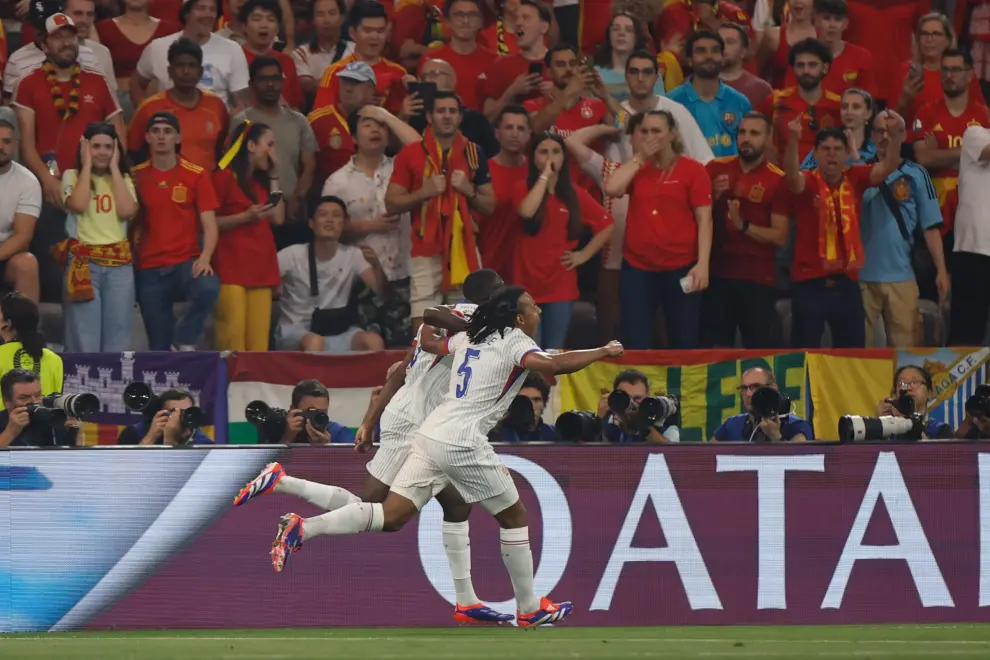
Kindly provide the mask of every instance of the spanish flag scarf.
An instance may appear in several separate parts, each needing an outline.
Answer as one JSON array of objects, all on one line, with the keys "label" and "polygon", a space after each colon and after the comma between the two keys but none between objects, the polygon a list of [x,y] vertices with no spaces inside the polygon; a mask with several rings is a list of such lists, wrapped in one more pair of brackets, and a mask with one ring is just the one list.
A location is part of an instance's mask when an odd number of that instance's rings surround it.
[{"label": "spanish flag scarf", "polygon": [[828,268],[842,269],[848,271],[858,270],[864,262],[862,241],[854,191],[845,171],[835,196],[818,170],[810,171],[818,186],[819,246],[819,253],[823,260],[823,265]]},{"label": "spanish flag scarf", "polygon": [[431,127],[427,127],[421,145],[425,155],[426,164],[423,176],[424,180],[439,173],[447,178],[446,190],[443,194],[426,201],[422,205],[417,233],[419,238],[429,243],[442,241],[444,270],[443,291],[460,286],[468,275],[481,267],[467,198],[455,190],[450,183],[450,174],[460,169],[472,180],[479,167],[478,148],[459,132],[455,135],[450,151],[444,152]]},{"label": "spanish flag scarf", "polygon": [[129,241],[125,240],[113,244],[103,245],[86,245],[72,238],[64,240],[52,247],[52,253],[56,263],[66,269],[66,292],[69,302],[86,302],[96,299],[91,277],[90,264],[93,263],[105,267],[121,267],[132,263],[132,253]]}]

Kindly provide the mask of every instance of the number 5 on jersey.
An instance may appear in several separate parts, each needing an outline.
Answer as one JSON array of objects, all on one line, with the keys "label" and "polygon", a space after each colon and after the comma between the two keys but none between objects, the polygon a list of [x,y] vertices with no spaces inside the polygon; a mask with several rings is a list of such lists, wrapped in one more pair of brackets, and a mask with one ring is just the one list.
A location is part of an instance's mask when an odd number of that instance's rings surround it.
[{"label": "number 5 on jersey", "polygon": [[470,382],[472,375],[472,369],[469,363],[471,360],[478,359],[481,351],[479,349],[469,348],[465,350],[465,356],[464,360],[456,372],[461,378],[461,382],[455,387],[455,394],[456,398],[463,398],[468,392]]}]

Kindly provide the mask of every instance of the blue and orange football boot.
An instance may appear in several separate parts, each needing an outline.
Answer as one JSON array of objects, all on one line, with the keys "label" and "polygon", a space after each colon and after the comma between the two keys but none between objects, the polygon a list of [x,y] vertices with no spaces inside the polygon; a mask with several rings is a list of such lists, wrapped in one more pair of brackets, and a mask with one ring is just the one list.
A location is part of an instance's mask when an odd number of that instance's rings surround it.
[{"label": "blue and orange football boot", "polygon": [[459,625],[504,625],[509,623],[514,619],[513,615],[500,613],[480,603],[470,606],[456,605],[454,613],[455,622]]},{"label": "blue and orange football boot", "polygon": [[277,462],[272,462],[267,465],[256,478],[246,484],[240,491],[234,499],[233,506],[241,506],[253,497],[268,494],[273,492],[275,486],[286,474],[285,469]]},{"label": "blue and orange football boot", "polygon": [[284,568],[290,555],[302,548],[303,530],[303,517],[290,512],[281,518],[277,535],[273,542],[270,554],[273,567],[276,572],[281,572]]},{"label": "blue and orange football boot", "polygon": [[523,628],[536,627],[555,624],[560,622],[573,612],[573,604],[567,601],[556,603],[545,597],[540,600],[540,608],[534,612],[528,614],[524,614],[517,612],[516,620],[519,627]]}]

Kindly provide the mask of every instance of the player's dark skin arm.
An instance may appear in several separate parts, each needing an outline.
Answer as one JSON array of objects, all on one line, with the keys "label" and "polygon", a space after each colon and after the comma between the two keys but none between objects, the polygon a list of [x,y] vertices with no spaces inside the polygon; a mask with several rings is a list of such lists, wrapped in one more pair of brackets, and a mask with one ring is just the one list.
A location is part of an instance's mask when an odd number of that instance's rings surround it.
[{"label": "player's dark skin arm", "polygon": [[611,350],[607,346],[594,349],[570,351],[564,353],[552,355],[541,352],[529,353],[523,360],[523,368],[550,376],[571,374],[581,370],[593,363],[606,358],[621,354],[621,346],[616,342],[612,343],[617,345],[617,349]]},{"label": "player's dark skin arm", "polygon": [[445,306],[439,306],[426,309],[423,316],[424,324],[445,330],[451,333],[456,333],[466,331],[469,322],[463,317],[457,314],[451,309]]},{"label": "player's dark skin arm", "polygon": [[406,370],[415,352],[415,348],[409,348],[399,367],[395,369],[387,379],[385,384],[379,394],[370,405],[355,435],[355,450],[361,453],[368,452],[374,440],[374,431],[384,410],[393,397],[404,384],[406,375]]}]

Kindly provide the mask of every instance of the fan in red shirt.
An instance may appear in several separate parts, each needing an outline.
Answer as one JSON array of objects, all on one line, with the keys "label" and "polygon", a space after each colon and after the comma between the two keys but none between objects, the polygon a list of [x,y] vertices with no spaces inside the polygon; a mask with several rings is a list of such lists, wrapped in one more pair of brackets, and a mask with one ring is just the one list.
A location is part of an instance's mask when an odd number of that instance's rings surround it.
[{"label": "fan in red shirt", "polygon": [[496,202],[495,210],[490,215],[478,217],[479,235],[478,240],[482,264],[502,275],[504,279],[509,279],[514,272],[516,251],[522,228],[513,199],[514,186],[526,178],[528,171],[526,152],[532,134],[529,115],[523,107],[516,105],[504,107],[495,122],[495,134],[501,149],[496,156],[487,160]]},{"label": "fan in red shirt", "polygon": [[479,45],[478,36],[483,20],[483,10],[480,0],[454,0],[447,4],[446,12],[450,35],[448,43],[427,51],[420,61],[420,66],[428,59],[439,59],[448,62],[457,72],[456,92],[465,106],[474,110],[482,111],[482,103],[479,94],[479,80],[498,57],[493,51]]},{"label": "fan in red shirt", "polygon": [[[602,249],[611,237],[613,221],[610,215],[584,190],[572,183],[570,175],[571,169],[562,138],[558,134],[544,133],[535,138],[530,152],[528,177],[515,185],[513,198],[523,229],[516,253],[513,282],[524,287],[541,307],[542,316],[535,340],[539,346],[558,348],[564,347],[574,302],[579,297],[577,269]],[[582,250],[575,249],[589,229],[593,237]]]},{"label": "fan in red shirt", "polygon": [[820,129],[841,126],[841,96],[824,89],[823,84],[827,68],[832,59],[832,52],[821,42],[810,38],[793,45],[789,55],[789,63],[796,76],[798,85],[774,92],[760,111],[770,117],[774,128],[776,154],[781,154],[785,150],[789,126],[795,118],[800,117],[805,128],[801,136],[800,145],[803,154],[813,149],[816,135]]},{"label": "fan in red shirt", "polygon": [[539,84],[545,77],[545,58],[548,50],[543,41],[551,25],[550,8],[536,0],[519,0],[519,6],[516,12],[516,32],[519,48],[519,52],[497,58],[479,80],[479,95],[482,101],[484,114],[490,119],[496,117],[502,108],[506,105],[540,97]]},{"label": "fan in red shirt", "polygon": [[220,232],[213,264],[221,283],[216,312],[216,348],[220,350],[267,351],[271,320],[272,290],[281,283],[272,225],[281,225],[285,218],[285,205],[278,190],[277,163],[273,132],[267,125],[248,121],[237,127],[231,136],[232,146],[213,176],[213,183],[219,197],[219,207],[216,214]]},{"label": "fan in red shirt", "polygon": [[884,159],[876,164],[845,167],[850,149],[847,136],[841,128],[820,129],[815,138],[815,156],[819,168],[812,170],[800,170],[799,144],[805,127],[800,118],[796,118],[787,126],[789,139],[783,161],[787,184],[791,194],[792,213],[796,216],[793,262],[791,272],[793,286],[792,309],[793,324],[791,344],[797,348],[820,348],[826,324],[830,327],[833,348],[861,348],[865,346],[865,314],[858,279],[858,270],[863,265],[864,252],[860,231],[860,208],[863,191],[882,183],[900,164],[900,147],[905,135],[904,123],[898,114],[885,112],[881,114],[887,130],[877,138],[877,144],[885,153]]},{"label": "fan in red shirt", "polygon": [[401,0],[396,4],[391,21],[392,28],[390,36],[391,52],[399,63],[410,70],[415,70],[417,63],[429,50],[443,44],[450,32],[449,17],[443,13],[445,0]]},{"label": "fan in red shirt", "polygon": [[339,93],[337,102],[309,113],[308,120],[316,138],[318,147],[316,176],[318,181],[323,181],[345,164],[357,153],[349,124],[349,117],[366,105],[372,104],[376,89],[375,73],[366,62],[352,62],[337,74]]},{"label": "fan in red shirt", "polygon": [[[869,50],[873,56],[875,78],[883,84],[895,78],[901,63],[909,59],[912,53],[911,34],[919,17],[931,10],[932,0],[849,0],[849,27],[846,33],[846,40]],[[887,98],[890,106],[896,99]]]},{"label": "fan in red shirt", "polygon": [[990,126],[987,108],[981,96],[974,96],[968,91],[973,77],[973,62],[968,52],[954,49],[946,49],[941,60],[943,97],[924,106],[918,111],[914,125],[916,142],[915,153],[917,162],[928,170],[932,178],[943,214],[943,236],[952,230],[958,197],[957,192],[962,135],[969,126]]},{"label": "fan in red shirt", "polygon": [[[219,205],[208,172],[179,157],[180,127],[177,117],[168,112],[159,112],[148,118],[146,138],[151,159],[133,168],[133,179],[142,207],[134,241],[138,256],[135,266],[136,291],[151,350],[194,349],[214,308],[219,290],[219,283],[210,265],[217,242],[217,226],[214,212]],[[190,303],[184,318],[176,324],[173,314],[173,304],[182,296]]]},{"label": "fan in red shirt", "polygon": [[714,230],[710,287],[704,294],[702,314],[702,339],[706,346],[733,347],[738,326],[745,348],[769,348],[779,345],[771,329],[775,315],[776,289],[775,248],[786,244],[789,219],[789,198],[783,171],[768,161],[771,125],[768,117],[758,113],[748,113],[740,122],[737,139],[739,155],[715,159],[706,166],[713,183],[713,205]]},{"label": "fan in red shirt", "polygon": [[[181,27],[177,20],[178,11],[166,19],[159,20],[150,15],[147,0],[132,1],[124,4],[122,16],[100,20],[95,26],[100,42],[109,49],[113,56],[113,65],[119,89],[129,89],[129,78],[134,72],[144,48],[153,40],[179,31]],[[135,38],[139,39],[146,34],[144,41],[136,42]]]},{"label": "fan in red shirt", "polygon": [[[918,45],[919,62],[912,59],[901,64],[897,77],[890,80],[892,84],[888,94],[888,99],[912,126],[921,107],[929,103],[939,101],[942,97],[942,56],[955,42],[955,33],[948,18],[938,12],[924,15],[919,21],[915,35]],[[972,76],[969,85],[969,94],[975,98],[982,98],[982,92],[977,76]]]},{"label": "fan in red shirt", "polygon": [[[493,0],[499,15],[493,20],[486,21],[485,26],[479,34],[478,41],[481,46],[502,56],[520,53],[520,48],[518,40],[520,29],[518,23],[518,8],[526,3],[521,0]],[[542,40],[544,46],[550,48],[549,35],[545,35]],[[549,21],[551,27],[555,19],[551,14]]]},{"label": "fan in red shirt", "polygon": [[697,293],[708,287],[712,238],[711,181],[703,164],[683,155],[683,145],[673,116],[668,110],[652,110],[634,116],[627,125],[635,156],[612,174],[605,183],[605,194],[616,198],[628,193],[629,197],[620,281],[622,343],[631,349],[652,349],[657,307],[662,306],[671,349],[698,348],[701,298]]},{"label": "fan in red shirt", "polygon": [[[814,7],[814,23],[817,30],[819,40],[831,50],[833,58],[822,84],[825,90],[841,95],[846,89],[853,88],[863,89],[873,95],[877,96],[877,89],[874,75],[873,58],[870,52],[862,47],[843,40],[843,34],[849,24],[847,0],[816,0]],[[788,69],[785,84],[789,87],[797,84],[797,79],[793,69]]]},{"label": "fan in red shirt", "polygon": [[282,20],[281,8],[276,0],[247,0],[239,10],[239,18],[244,27],[246,41],[242,46],[249,67],[259,55],[275,58],[280,64],[284,80],[282,97],[288,106],[298,109],[302,107],[304,100],[294,62],[290,56],[273,48]]},{"label": "fan in red shirt", "polygon": [[707,31],[716,32],[723,23],[734,23],[746,27],[750,37],[754,37],[750,28],[751,20],[748,14],[736,5],[722,0],[667,0],[664,4],[662,11],[656,22],[656,32],[659,36],[660,43],[666,43],[676,36],[684,42],[696,31]]}]

